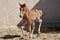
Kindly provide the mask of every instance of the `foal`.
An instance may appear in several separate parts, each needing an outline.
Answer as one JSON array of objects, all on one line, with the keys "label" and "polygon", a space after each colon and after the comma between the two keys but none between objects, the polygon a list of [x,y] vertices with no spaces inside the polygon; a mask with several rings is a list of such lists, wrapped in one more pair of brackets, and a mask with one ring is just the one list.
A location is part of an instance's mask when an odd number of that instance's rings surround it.
[{"label": "foal", "polygon": [[[34,23],[35,19],[38,23],[39,22],[38,34],[40,34],[40,29],[42,22],[41,15],[42,17],[42,11],[40,10],[34,9],[30,11],[26,5],[27,4],[23,4],[19,3],[20,7],[20,17],[22,18],[23,22],[24,22],[28,24],[29,24],[29,34],[30,32],[29,37],[32,37],[33,32],[35,28],[34,25],[35,25]],[[23,29],[25,27],[22,27],[22,31]]]}]

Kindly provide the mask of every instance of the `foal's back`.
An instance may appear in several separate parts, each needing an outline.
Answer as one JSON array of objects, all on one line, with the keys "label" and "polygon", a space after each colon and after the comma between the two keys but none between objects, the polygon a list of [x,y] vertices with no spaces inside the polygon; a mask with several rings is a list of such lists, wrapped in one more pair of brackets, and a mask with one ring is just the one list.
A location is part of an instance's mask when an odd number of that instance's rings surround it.
[{"label": "foal's back", "polygon": [[32,20],[36,20],[34,19],[39,18],[42,16],[42,11],[40,10],[34,9],[30,11],[29,15]]}]

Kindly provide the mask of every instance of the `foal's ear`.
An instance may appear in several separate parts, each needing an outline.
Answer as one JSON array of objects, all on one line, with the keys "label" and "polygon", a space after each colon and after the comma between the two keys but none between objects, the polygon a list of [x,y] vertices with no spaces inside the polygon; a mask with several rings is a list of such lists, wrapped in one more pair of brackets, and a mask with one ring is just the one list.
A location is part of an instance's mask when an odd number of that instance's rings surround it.
[{"label": "foal's ear", "polygon": [[19,3],[19,6],[24,7],[27,5],[24,3],[23,4]]},{"label": "foal's ear", "polygon": [[22,7],[25,7],[26,6],[25,2],[23,5],[22,3]]},{"label": "foal's ear", "polygon": [[20,4],[19,2],[19,6],[22,6],[21,2]]},{"label": "foal's ear", "polygon": [[24,3],[23,6],[24,7],[27,5]]}]

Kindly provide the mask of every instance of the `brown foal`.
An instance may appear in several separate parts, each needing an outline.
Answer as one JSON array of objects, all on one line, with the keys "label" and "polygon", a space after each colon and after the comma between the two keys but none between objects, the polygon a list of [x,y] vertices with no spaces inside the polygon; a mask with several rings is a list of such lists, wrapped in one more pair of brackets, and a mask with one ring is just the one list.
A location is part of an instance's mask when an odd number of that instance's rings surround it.
[{"label": "brown foal", "polygon": [[[23,22],[24,22],[28,24],[29,24],[29,37],[32,37],[33,32],[35,28],[34,25],[35,25],[34,21],[37,20],[35,21],[39,22],[38,34],[40,34],[40,29],[42,22],[41,15],[42,17],[42,11],[41,10],[33,9],[30,11],[26,5],[27,4],[23,4],[19,3],[20,9],[20,17],[22,18]],[[23,28],[25,27],[21,27],[22,29],[22,34],[23,32]]]}]

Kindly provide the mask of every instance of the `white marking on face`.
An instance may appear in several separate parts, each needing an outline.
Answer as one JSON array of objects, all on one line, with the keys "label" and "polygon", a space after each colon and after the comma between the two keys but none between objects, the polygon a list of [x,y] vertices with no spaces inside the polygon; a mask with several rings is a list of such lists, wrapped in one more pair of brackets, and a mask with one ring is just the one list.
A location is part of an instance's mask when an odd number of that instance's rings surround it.
[{"label": "white marking on face", "polygon": [[21,8],[20,15],[21,16],[23,17],[23,8]]},{"label": "white marking on face", "polygon": [[23,17],[23,13],[19,14]]}]

